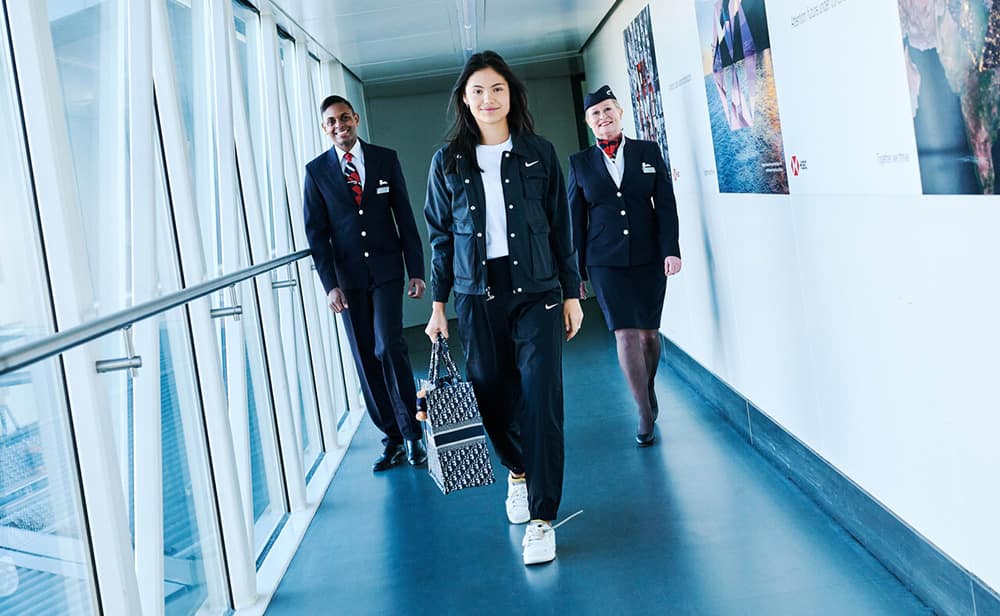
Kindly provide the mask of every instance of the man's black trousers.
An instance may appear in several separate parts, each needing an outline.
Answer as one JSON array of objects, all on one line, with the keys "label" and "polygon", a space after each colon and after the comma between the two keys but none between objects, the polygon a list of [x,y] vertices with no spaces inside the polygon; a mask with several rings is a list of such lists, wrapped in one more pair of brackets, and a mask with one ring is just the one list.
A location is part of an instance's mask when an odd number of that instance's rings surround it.
[{"label": "man's black trousers", "polygon": [[421,438],[422,432],[419,422],[415,418],[416,393],[413,374],[402,330],[402,307],[403,279],[395,279],[360,290],[343,290],[349,307],[343,314],[349,341],[356,363],[369,415],[377,427],[386,435],[382,440],[383,444],[401,444],[403,439],[416,440]]}]

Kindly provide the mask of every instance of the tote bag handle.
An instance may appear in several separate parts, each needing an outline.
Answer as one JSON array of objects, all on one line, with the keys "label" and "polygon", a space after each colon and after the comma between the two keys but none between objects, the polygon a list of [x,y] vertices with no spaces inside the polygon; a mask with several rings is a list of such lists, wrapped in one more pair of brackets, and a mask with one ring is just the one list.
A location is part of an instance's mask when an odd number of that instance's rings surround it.
[{"label": "tote bag handle", "polygon": [[[447,379],[457,382],[462,380],[461,376],[450,354],[446,339],[439,333],[437,339],[432,346],[431,360],[429,372],[429,380],[434,386],[438,386],[440,381]],[[448,374],[444,377],[439,376],[440,366],[443,363]]]}]

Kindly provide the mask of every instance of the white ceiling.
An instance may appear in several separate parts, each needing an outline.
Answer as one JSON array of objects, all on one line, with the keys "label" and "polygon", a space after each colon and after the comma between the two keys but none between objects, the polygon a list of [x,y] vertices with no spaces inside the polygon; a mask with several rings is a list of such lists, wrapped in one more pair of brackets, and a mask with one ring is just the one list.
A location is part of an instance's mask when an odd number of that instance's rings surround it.
[{"label": "white ceiling", "polygon": [[492,49],[498,52],[512,65],[574,56],[614,4],[614,0],[292,0],[279,3],[313,36],[367,84],[371,84],[456,73],[464,63],[465,55],[462,33],[463,5],[475,10],[476,50]]}]

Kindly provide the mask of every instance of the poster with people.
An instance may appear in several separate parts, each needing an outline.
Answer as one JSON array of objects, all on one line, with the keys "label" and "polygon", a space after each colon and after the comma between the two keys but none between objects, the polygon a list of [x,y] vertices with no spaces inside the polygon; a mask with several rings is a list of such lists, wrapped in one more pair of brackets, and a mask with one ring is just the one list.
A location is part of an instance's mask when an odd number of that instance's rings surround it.
[{"label": "poster with people", "polygon": [[637,138],[657,142],[669,170],[670,165],[661,93],[653,39],[650,9],[648,4],[624,31],[624,41],[631,96]]},{"label": "poster with people", "polygon": [[787,194],[789,190],[767,20],[764,0],[695,0],[704,76],[710,116],[719,190],[723,193]]}]

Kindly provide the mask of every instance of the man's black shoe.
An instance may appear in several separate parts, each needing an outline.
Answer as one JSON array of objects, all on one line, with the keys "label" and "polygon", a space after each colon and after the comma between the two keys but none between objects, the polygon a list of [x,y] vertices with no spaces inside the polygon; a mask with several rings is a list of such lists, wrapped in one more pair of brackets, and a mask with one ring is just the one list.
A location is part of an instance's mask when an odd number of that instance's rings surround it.
[{"label": "man's black shoe", "polygon": [[402,462],[406,453],[402,445],[393,443],[386,445],[384,450],[375,461],[372,468],[373,472],[377,472],[384,471]]},{"label": "man's black shoe", "polygon": [[427,457],[426,452],[421,440],[417,439],[418,440],[406,440],[405,445],[407,460],[411,466],[420,466],[426,463]]}]

